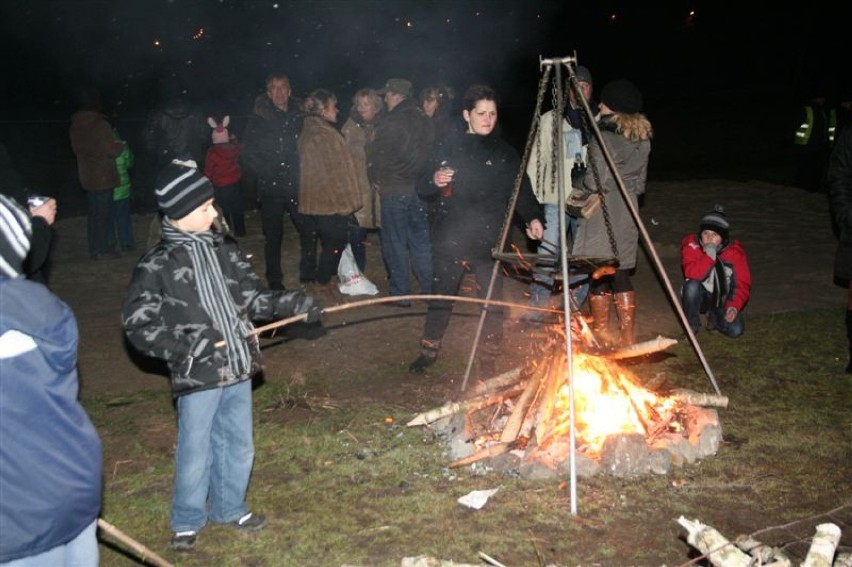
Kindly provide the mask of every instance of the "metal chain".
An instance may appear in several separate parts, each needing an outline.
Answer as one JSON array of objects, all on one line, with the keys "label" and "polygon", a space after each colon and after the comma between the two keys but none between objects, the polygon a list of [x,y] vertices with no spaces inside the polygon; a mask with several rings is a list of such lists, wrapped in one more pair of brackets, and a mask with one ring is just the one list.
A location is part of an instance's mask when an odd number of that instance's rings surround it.
[{"label": "metal chain", "polygon": [[[599,173],[597,169],[595,160],[587,159],[588,164],[591,168],[594,181],[594,188],[592,192],[599,195],[601,210],[604,220],[611,249],[615,258],[618,258],[618,250],[610,217],[605,197],[605,193],[601,184]],[[580,112],[582,123],[582,134],[589,142],[590,148],[592,139],[591,135],[591,129],[588,122],[589,118],[585,111]],[[574,90],[575,96],[579,96],[579,87],[573,75],[570,80],[570,88]]]}]

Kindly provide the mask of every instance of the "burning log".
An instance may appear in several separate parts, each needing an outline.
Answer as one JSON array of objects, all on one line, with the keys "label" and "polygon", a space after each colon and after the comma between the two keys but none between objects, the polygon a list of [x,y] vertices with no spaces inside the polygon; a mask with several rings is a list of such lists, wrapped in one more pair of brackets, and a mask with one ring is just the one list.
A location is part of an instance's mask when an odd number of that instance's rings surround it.
[{"label": "burning log", "polygon": [[492,378],[477,383],[471,391],[475,394],[482,394],[491,393],[497,390],[516,384],[522,380],[525,374],[522,367],[518,367]]},{"label": "burning log", "polygon": [[517,437],[534,395],[538,390],[542,380],[540,373],[528,381],[527,385],[523,392],[518,399],[514,408],[501,434],[500,441],[504,443],[515,441]]}]

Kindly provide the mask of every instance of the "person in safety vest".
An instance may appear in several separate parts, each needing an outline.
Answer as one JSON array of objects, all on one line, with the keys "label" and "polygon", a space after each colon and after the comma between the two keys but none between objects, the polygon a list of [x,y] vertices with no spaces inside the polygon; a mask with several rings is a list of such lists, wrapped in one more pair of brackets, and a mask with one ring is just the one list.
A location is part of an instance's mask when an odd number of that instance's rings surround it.
[{"label": "person in safety vest", "polygon": [[816,96],[808,101],[801,109],[794,133],[793,140],[796,153],[796,185],[811,192],[819,192],[824,190],[826,186],[826,173],[829,154],[835,138],[837,126],[837,117],[835,109],[828,107],[825,96]]}]

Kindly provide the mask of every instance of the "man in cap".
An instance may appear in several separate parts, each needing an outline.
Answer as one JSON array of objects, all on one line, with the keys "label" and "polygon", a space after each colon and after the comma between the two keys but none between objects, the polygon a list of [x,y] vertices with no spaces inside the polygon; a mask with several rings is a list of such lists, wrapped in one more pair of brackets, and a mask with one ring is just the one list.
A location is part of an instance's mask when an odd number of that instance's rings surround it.
[{"label": "man in cap", "polygon": [[[382,251],[389,274],[389,290],[391,297],[410,294],[409,270],[413,268],[421,293],[430,293],[432,276],[431,242],[427,212],[429,207],[416,194],[415,185],[428,159],[434,137],[431,123],[411,98],[412,84],[409,80],[394,78],[388,80],[384,88],[379,91],[384,97],[388,112],[378,123],[373,141],[366,145],[369,179],[380,194],[382,227],[381,231]],[[399,301],[396,306],[409,307],[410,301]]]},{"label": "man in cap", "polygon": [[733,339],[744,332],[743,310],[748,301],[751,287],[751,277],[746,255],[738,240],[731,241],[729,236],[730,222],[722,206],[716,205],[713,210],[702,217],[698,233],[686,235],[681,244],[681,262],[685,280],[682,290],[682,306],[689,324],[695,333],[700,329],[700,313],[707,313],[707,330],[717,330]]}]

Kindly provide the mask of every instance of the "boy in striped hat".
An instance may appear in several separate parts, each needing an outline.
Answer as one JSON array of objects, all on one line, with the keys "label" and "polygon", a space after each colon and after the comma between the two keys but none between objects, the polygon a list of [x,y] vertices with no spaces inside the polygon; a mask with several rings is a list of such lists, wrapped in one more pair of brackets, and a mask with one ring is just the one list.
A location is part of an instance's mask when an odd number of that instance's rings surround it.
[{"label": "boy in striped hat", "polygon": [[238,530],[260,530],[266,523],[264,516],[248,511],[245,499],[254,457],[252,430],[251,378],[261,370],[260,348],[251,321],[269,321],[307,312],[307,323],[318,322],[321,310],[311,297],[300,291],[267,291],[234,240],[212,229],[218,213],[213,202],[213,186],[191,161],[173,160],[158,176],[155,190],[162,217],[162,239],[137,263],[122,313],[125,332],[130,343],[142,353],[167,362],[178,415],[178,436],[175,460],[175,484],[171,512],[172,548],[183,551],[194,547],[198,533],[209,522],[233,525]]}]

